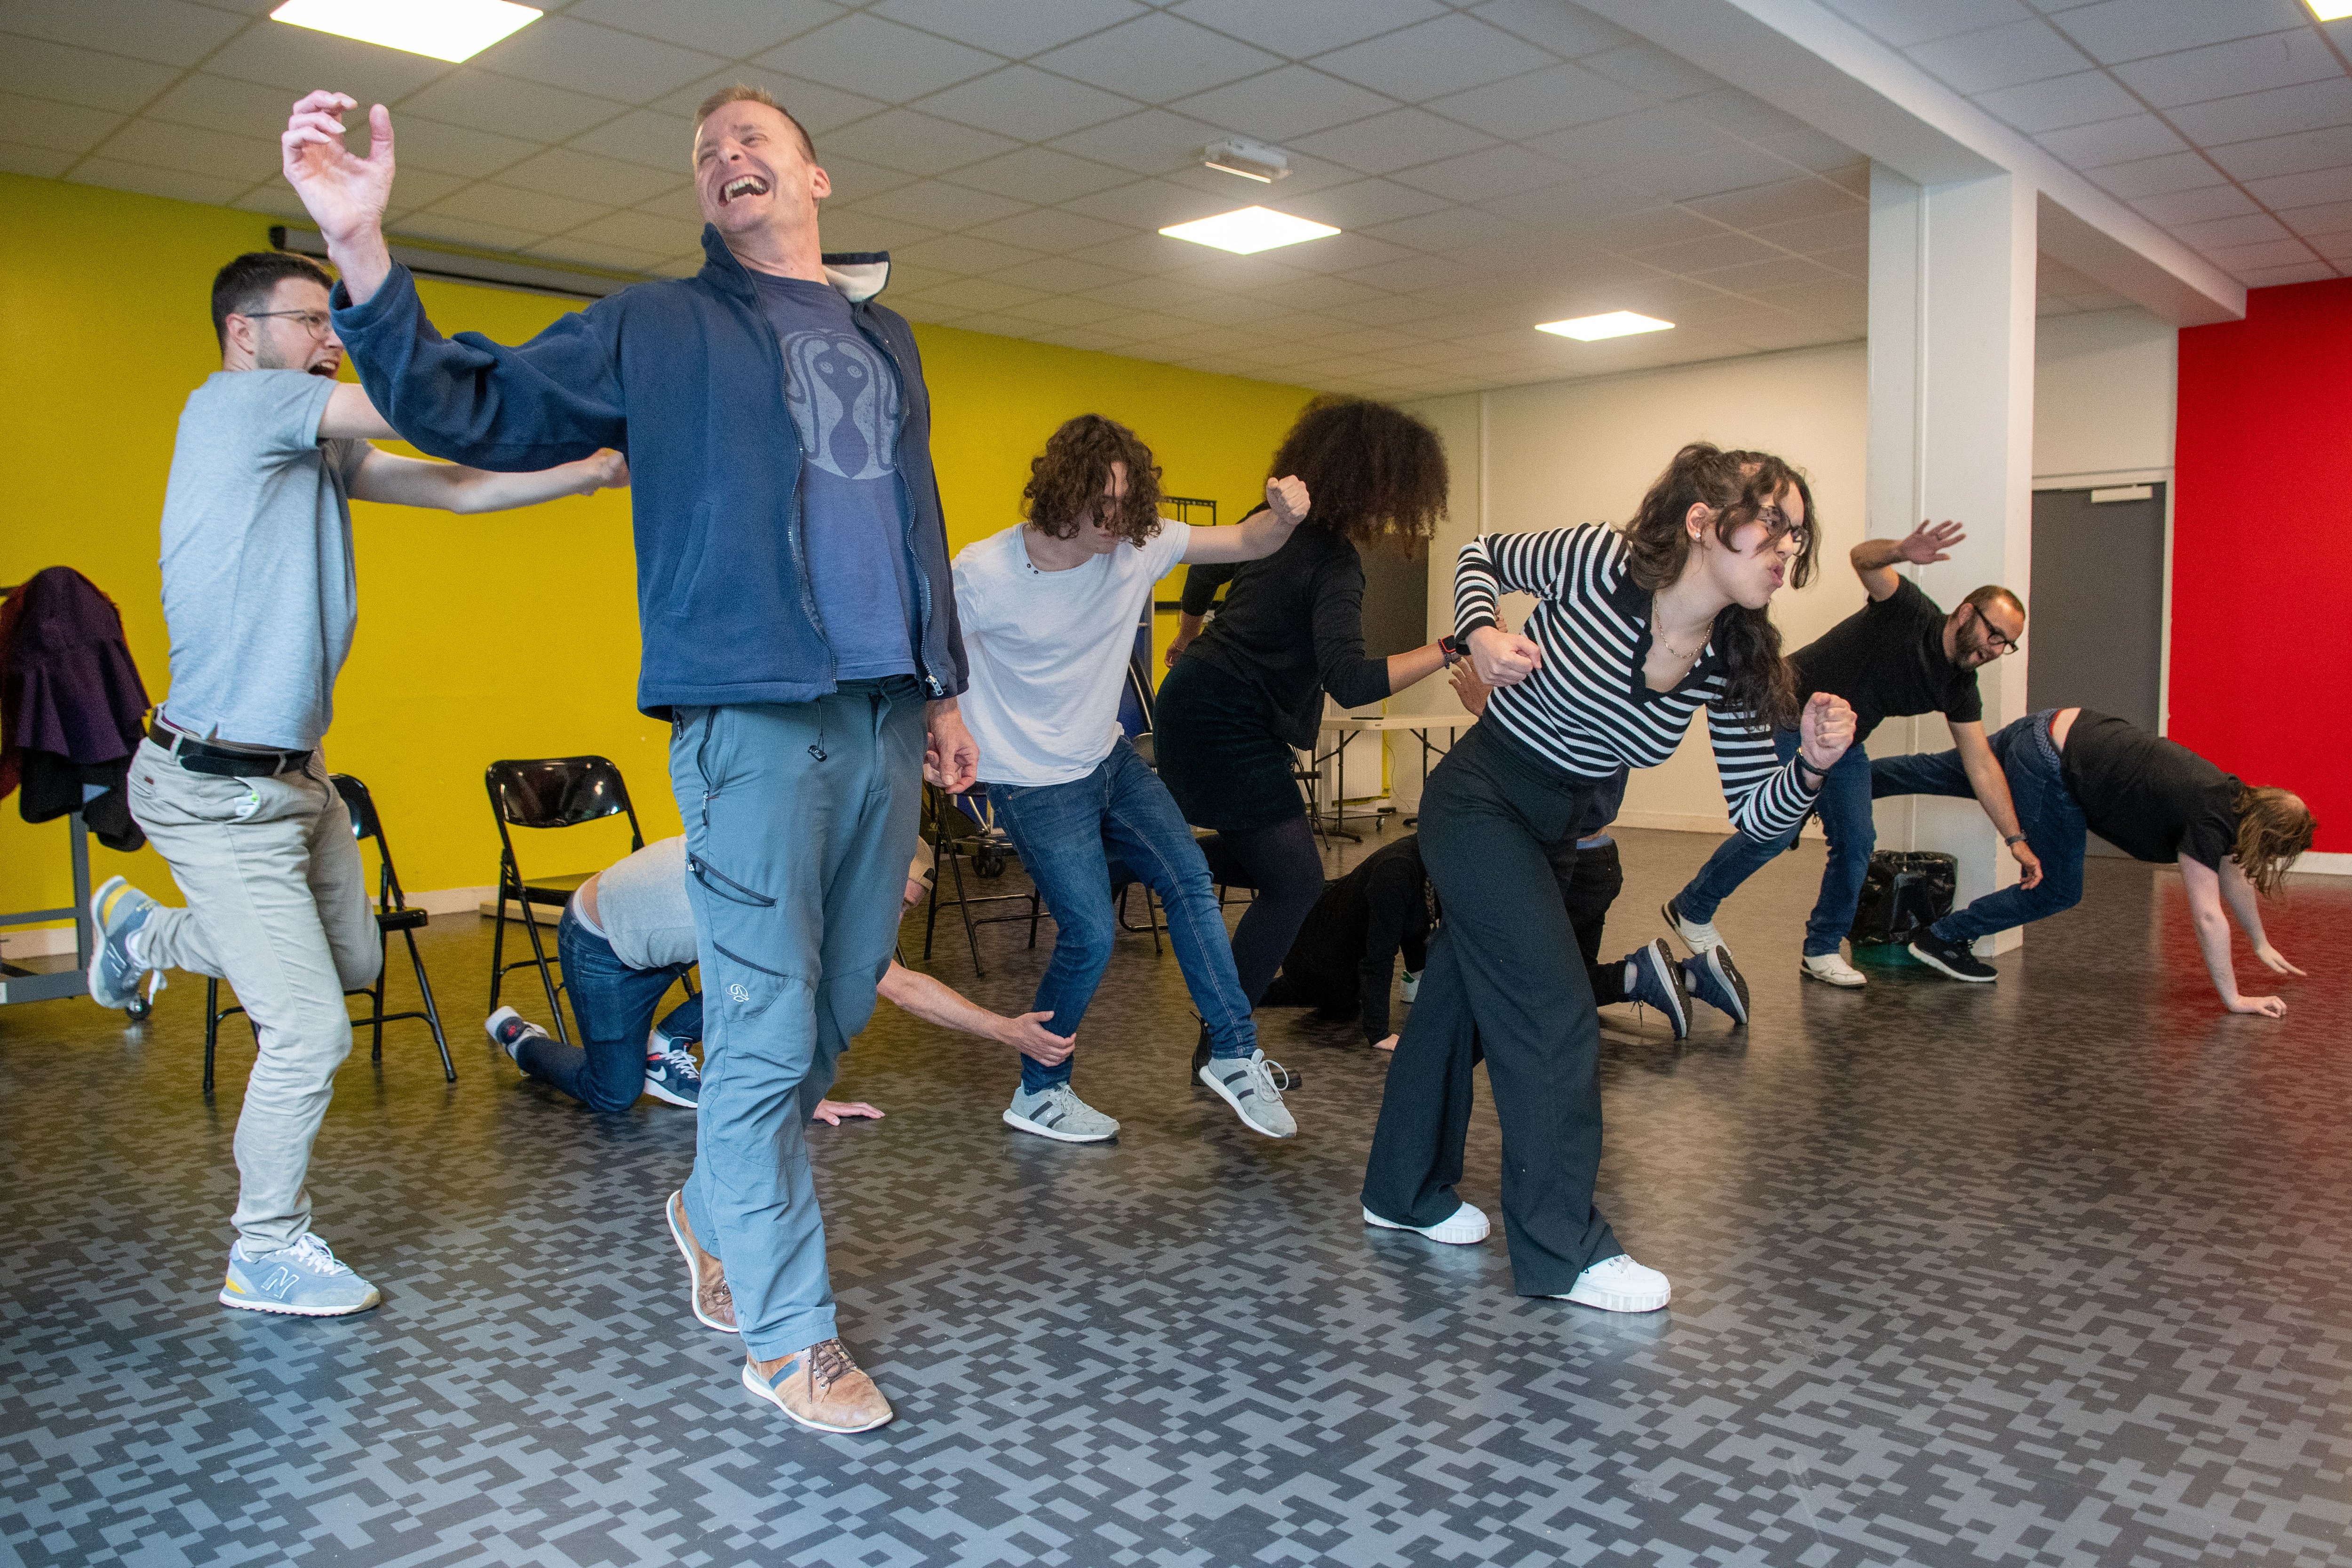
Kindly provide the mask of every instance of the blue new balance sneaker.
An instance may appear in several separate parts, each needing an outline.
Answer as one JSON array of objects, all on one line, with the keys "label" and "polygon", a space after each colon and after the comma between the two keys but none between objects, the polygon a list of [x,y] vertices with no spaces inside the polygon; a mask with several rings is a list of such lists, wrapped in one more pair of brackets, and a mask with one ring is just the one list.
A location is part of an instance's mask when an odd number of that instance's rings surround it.
[{"label": "blue new balance sneaker", "polygon": [[1624,999],[1654,1009],[1667,1020],[1675,1041],[1686,1038],[1690,1028],[1689,995],[1685,972],[1674,960],[1666,941],[1661,937],[1636,950],[1624,959],[1632,976]]},{"label": "blue new balance sneaker", "polygon": [[144,928],[160,904],[118,875],[108,879],[92,896],[90,908],[97,941],[87,975],[89,993],[102,1007],[126,1009],[138,1000],[141,980],[149,968],[131,956],[131,939]]},{"label": "blue new balance sneaker", "polygon": [[1680,965],[1689,994],[1728,1015],[1738,1026],[1749,1022],[1749,989],[1726,946],[1718,942],[1684,961]]},{"label": "blue new balance sneaker", "polygon": [[701,1078],[697,1063],[686,1047],[657,1036],[654,1037],[667,1047],[658,1054],[648,1054],[646,1064],[645,1092],[664,1102],[691,1109],[698,1108]]},{"label": "blue new balance sneaker", "polygon": [[291,1247],[249,1257],[240,1242],[232,1247],[224,1287],[217,1299],[225,1306],[262,1312],[318,1317],[350,1315],[376,1307],[382,1299],[376,1288],[334,1257],[328,1246],[315,1235],[306,1233]]}]

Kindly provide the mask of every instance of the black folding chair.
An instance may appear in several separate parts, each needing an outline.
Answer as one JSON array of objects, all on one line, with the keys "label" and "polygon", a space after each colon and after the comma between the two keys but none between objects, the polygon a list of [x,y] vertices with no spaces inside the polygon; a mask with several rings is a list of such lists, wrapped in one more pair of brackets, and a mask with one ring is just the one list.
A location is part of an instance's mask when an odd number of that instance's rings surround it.
[{"label": "black folding chair", "polygon": [[[415,939],[415,931],[430,922],[426,910],[407,907],[380,816],[365,784],[352,775],[333,774],[330,779],[348,807],[355,838],[362,843],[373,839],[381,860],[376,915],[380,942],[380,967],[374,985],[344,994],[371,997],[370,1015],[352,1022],[373,1028],[371,1061],[381,1062],[384,1024],[411,1019],[427,1022],[438,1049],[447,1082],[457,1078],[432,989]],[[389,935],[395,931],[403,935],[423,1002],[423,1009],[385,1013]],[[223,1009],[218,1005],[219,979],[208,977],[203,1088],[207,1097],[214,1091],[218,1026],[227,1016],[247,1011],[237,1004]]]},{"label": "black folding chair", "polygon": [[[975,938],[979,925],[1025,921],[1029,925],[1028,947],[1034,948],[1039,922],[1044,916],[1041,899],[1033,887],[1029,892],[979,896],[966,891],[962,862],[971,859],[976,875],[992,879],[1017,852],[1008,835],[993,824],[983,785],[960,795],[926,784],[923,833],[934,854],[935,871],[928,896],[924,962],[931,960],[938,913],[942,905],[954,907],[961,915],[977,976],[985,976]],[[971,907],[1002,902],[1026,903],[1027,911],[974,917]],[[935,867],[944,865],[954,886],[953,895],[943,898]]]},{"label": "black folding chair", "polygon": [[[644,847],[641,829],[618,766],[600,755],[499,761],[488,765],[484,778],[501,840],[489,999],[491,1010],[497,1010],[504,973],[517,967],[537,966],[545,989],[558,1040],[571,1044],[559,997],[560,985],[541,933],[548,927],[535,919],[534,907],[562,909],[593,871],[527,879],[520,866],[510,828],[562,829],[625,814],[630,826],[632,852]],[[503,961],[504,927],[518,918],[526,930],[533,957],[509,962]],[[509,901],[520,908],[520,917],[508,915]]]}]

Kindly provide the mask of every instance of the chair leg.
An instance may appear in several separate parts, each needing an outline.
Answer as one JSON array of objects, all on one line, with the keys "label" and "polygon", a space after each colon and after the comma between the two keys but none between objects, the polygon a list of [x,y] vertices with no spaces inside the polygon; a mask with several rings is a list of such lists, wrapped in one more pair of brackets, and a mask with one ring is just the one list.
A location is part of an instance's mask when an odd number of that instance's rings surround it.
[{"label": "chair leg", "polygon": [[215,1062],[220,1017],[217,1003],[219,981],[208,976],[205,1001],[205,1057],[203,1078],[203,1093],[208,1098],[215,1092]]},{"label": "chair leg", "polygon": [[1030,919],[1027,945],[1029,950],[1034,951],[1036,945],[1039,923],[1042,914],[1042,900],[1035,889],[1033,881],[1033,889],[1030,898],[1032,908]]},{"label": "chair leg", "polygon": [[549,961],[540,933],[541,929],[529,902],[523,902],[523,923],[530,938],[537,966],[547,996],[556,1036],[560,1042],[567,1046],[572,1044],[562,1016],[562,1008]]},{"label": "chair leg", "polygon": [[968,944],[973,963],[976,978],[984,978],[985,973],[977,947],[976,928],[969,910],[969,898],[961,871],[961,855],[951,859],[950,864],[956,882],[956,898],[957,907],[967,934]]},{"label": "chair leg", "polygon": [[494,923],[494,939],[489,987],[489,1010],[494,1013],[498,1008],[503,972],[502,957],[507,890],[502,877],[496,894]]},{"label": "chair leg", "polygon": [[934,845],[934,873],[927,897],[927,918],[923,961],[928,963],[931,960],[939,901],[939,893],[937,869],[940,849]]},{"label": "chair leg", "polygon": [[388,935],[380,928],[380,957],[378,976],[369,994],[372,1000],[372,1064],[381,1064],[387,981],[385,967],[388,961]]},{"label": "chair leg", "polygon": [[404,931],[404,935],[422,998],[427,1020],[441,1058],[446,1081],[455,1083],[457,1077],[435,998],[412,931]]},{"label": "chair leg", "polygon": [[1161,927],[1158,916],[1158,907],[1153,891],[1147,883],[1144,887],[1147,918],[1154,942],[1155,956],[1164,955]]}]

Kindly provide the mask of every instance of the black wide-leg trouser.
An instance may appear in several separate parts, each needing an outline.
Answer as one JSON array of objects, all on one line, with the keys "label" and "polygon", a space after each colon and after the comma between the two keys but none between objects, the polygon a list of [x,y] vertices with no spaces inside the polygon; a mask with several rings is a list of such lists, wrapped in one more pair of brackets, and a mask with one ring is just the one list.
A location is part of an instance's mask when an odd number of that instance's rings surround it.
[{"label": "black wide-leg trouser", "polygon": [[1454,1213],[1473,1095],[1473,1066],[1486,1059],[1502,1137],[1502,1210],[1517,1292],[1529,1296],[1564,1294],[1589,1265],[1623,1251],[1592,1200],[1601,1147],[1598,1014],[1558,879],[1573,867],[1575,826],[1598,781],[1575,779],[1488,724],[1475,724],[1431,774],[1419,807],[1422,857],[1439,895],[1441,920],[1420,990],[1390,1068],[1364,1184],[1363,1205],[1381,1217],[1418,1227],[1437,1225]]}]

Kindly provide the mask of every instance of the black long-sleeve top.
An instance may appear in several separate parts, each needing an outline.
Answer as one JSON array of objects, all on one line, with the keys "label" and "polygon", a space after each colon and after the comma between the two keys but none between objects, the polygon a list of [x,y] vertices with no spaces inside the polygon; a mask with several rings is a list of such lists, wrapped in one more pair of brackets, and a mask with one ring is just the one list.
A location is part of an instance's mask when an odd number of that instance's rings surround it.
[{"label": "black long-sleeve top", "polygon": [[1197,616],[1207,613],[1218,585],[1232,584],[1219,614],[1186,651],[1258,690],[1273,711],[1277,733],[1292,746],[1312,750],[1318,736],[1326,690],[1344,708],[1359,708],[1391,695],[1385,658],[1366,658],[1361,627],[1365,579],[1360,557],[1353,542],[1310,521],[1297,528],[1280,551],[1257,562],[1191,567],[1182,595],[1183,613]]}]

